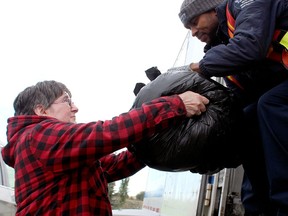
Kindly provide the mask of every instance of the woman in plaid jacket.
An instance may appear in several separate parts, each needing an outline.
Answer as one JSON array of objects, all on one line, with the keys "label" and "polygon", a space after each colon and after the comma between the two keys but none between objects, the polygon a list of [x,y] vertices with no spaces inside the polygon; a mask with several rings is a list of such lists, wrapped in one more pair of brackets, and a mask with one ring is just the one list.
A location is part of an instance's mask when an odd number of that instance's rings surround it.
[{"label": "woman in plaid jacket", "polygon": [[162,97],[142,105],[140,109],[134,109],[115,117],[111,120],[85,123],[76,123],[76,114],[79,110],[71,100],[71,93],[64,84],[54,81],[43,81],[27,88],[18,95],[14,102],[15,116],[8,119],[7,134],[8,144],[2,149],[2,155],[5,162],[15,169],[15,192],[17,207],[17,215],[27,216],[32,215],[52,215],[56,216],[71,215],[113,215],[108,197],[107,184],[132,175],[146,166],[127,150],[116,155],[112,152],[126,147],[152,135],[174,124],[180,124],[182,120],[193,115],[199,115],[206,110],[208,99],[196,93],[187,92],[177,95]]}]

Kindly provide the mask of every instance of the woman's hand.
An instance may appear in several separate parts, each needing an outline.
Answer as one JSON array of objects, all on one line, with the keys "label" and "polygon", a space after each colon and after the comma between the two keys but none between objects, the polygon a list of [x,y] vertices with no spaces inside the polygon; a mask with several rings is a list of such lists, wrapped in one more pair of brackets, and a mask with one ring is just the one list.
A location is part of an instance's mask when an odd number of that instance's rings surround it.
[{"label": "woman's hand", "polygon": [[187,112],[186,116],[188,117],[192,117],[194,115],[201,115],[201,113],[206,111],[206,106],[209,102],[209,100],[205,97],[197,93],[191,91],[187,91],[185,92],[179,95],[179,96],[182,100],[185,106]]}]

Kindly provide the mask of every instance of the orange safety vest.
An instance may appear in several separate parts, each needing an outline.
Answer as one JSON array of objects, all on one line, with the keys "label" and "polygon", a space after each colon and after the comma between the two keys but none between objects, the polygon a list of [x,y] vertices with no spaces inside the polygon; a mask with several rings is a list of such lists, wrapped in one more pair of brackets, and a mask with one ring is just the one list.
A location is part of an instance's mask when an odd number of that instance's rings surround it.
[{"label": "orange safety vest", "polygon": [[[271,45],[269,47],[268,52],[266,57],[269,59],[282,63],[287,70],[288,68],[288,31],[286,30],[282,30],[276,29],[274,33]],[[228,29],[228,34],[230,38],[234,38],[235,24],[235,20],[231,14],[228,7],[228,3],[226,6],[226,14]],[[244,89],[232,75],[226,77],[240,88],[243,90]]]}]

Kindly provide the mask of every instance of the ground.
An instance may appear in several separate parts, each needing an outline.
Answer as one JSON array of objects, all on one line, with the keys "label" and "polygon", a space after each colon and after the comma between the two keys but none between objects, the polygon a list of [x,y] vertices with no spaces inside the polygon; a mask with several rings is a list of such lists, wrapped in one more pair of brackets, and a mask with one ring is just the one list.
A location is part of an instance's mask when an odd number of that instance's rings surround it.
[{"label": "ground", "polygon": [[124,209],[141,209],[142,207],[143,202],[142,200],[138,200],[129,198],[130,199],[127,199],[123,207],[121,208]]},{"label": "ground", "polygon": [[[136,198],[130,197],[128,198],[127,198],[124,204],[120,209],[142,209],[143,201],[141,200],[137,200]],[[119,208],[114,208],[117,209]]]}]

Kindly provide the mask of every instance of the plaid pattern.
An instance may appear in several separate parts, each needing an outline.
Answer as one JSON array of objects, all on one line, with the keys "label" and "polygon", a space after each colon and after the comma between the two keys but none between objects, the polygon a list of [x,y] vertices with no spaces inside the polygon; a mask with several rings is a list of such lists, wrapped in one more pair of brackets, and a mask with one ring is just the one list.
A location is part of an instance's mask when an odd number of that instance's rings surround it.
[{"label": "plaid pattern", "polygon": [[107,194],[107,183],[127,177],[142,169],[145,165],[139,161],[127,150],[116,155],[110,153],[126,147],[130,144],[138,142],[142,139],[148,137],[172,124],[179,123],[186,115],[184,104],[178,96],[170,96],[156,99],[149,103],[143,104],[141,108],[132,110],[128,113],[124,113],[108,121],[102,121],[80,124],[61,122],[53,118],[37,116],[17,116],[8,119],[7,135],[8,143],[2,150],[3,160],[15,169],[15,192],[17,207],[17,215],[29,216],[42,215],[90,215],[97,216],[112,215],[111,206]]}]

